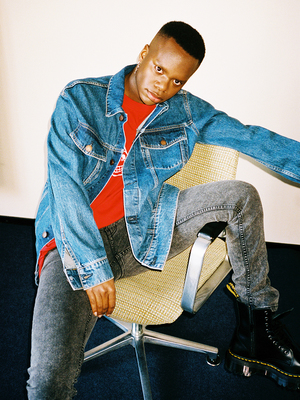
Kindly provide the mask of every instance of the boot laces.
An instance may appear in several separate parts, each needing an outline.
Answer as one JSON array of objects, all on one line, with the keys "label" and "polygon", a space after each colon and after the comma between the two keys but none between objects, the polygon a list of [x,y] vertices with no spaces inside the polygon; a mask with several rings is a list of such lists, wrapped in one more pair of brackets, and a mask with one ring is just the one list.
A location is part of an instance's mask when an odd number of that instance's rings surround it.
[{"label": "boot laces", "polygon": [[291,341],[289,335],[285,326],[281,321],[281,319],[287,316],[292,310],[292,309],[273,317],[270,318],[268,313],[265,314],[265,324],[267,329],[268,337],[273,343],[276,346],[286,354],[290,353]]}]

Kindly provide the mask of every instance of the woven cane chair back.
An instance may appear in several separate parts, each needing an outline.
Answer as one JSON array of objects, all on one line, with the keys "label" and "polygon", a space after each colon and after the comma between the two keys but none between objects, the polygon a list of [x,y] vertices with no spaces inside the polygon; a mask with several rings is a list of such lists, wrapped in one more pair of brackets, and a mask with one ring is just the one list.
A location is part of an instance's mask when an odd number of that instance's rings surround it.
[{"label": "woven cane chair back", "polygon": [[[161,272],[148,270],[148,272],[132,277],[122,279],[116,282],[117,298],[117,305],[111,317],[128,322],[133,322],[143,325],[154,325],[174,322],[182,313],[181,300],[190,248],[168,261]],[[192,186],[214,181],[235,179],[239,153],[234,150],[217,146],[196,144],[191,158],[182,170],[166,181],[182,190]],[[199,286],[203,285],[223,261],[226,254],[225,242],[217,238],[208,248],[200,278]]]}]

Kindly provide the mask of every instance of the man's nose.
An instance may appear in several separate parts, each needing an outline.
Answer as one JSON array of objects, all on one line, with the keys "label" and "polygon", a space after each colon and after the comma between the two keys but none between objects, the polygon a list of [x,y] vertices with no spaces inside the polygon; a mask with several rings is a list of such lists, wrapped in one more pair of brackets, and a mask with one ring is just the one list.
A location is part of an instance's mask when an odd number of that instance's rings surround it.
[{"label": "man's nose", "polygon": [[167,77],[163,77],[163,76],[159,78],[160,79],[156,81],[155,86],[158,89],[163,92],[165,92],[167,90],[169,83],[169,81]]}]

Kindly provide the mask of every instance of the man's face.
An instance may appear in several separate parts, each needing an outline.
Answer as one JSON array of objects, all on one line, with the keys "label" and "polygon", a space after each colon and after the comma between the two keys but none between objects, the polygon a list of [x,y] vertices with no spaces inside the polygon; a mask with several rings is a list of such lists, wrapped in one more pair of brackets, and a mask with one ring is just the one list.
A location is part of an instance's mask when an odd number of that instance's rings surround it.
[{"label": "man's face", "polygon": [[134,100],[147,105],[153,105],[167,100],[173,96],[178,92],[197,69],[199,65],[199,61],[190,55],[172,38],[165,38],[157,35],[153,40],[150,45],[146,45],[139,56],[139,66],[137,70],[132,73],[125,84],[125,93]]}]

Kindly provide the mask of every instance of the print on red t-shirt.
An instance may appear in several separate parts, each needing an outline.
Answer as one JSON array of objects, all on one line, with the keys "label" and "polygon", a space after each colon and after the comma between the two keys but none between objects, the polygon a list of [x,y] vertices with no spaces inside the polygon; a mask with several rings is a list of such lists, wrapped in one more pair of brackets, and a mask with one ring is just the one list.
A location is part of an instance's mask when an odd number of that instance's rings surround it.
[{"label": "print on red t-shirt", "polygon": [[110,179],[104,188],[91,205],[96,223],[99,229],[118,220],[124,216],[123,191],[123,180],[122,173],[124,164],[133,142],[135,138],[137,129],[139,126],[152,111],[155,107],[155,105],[151,106],[136,102],[124,94],[123,105],[123,109],[127,115],[127,120],[124,125],[125,139],[125,148],[120,160]]}]

